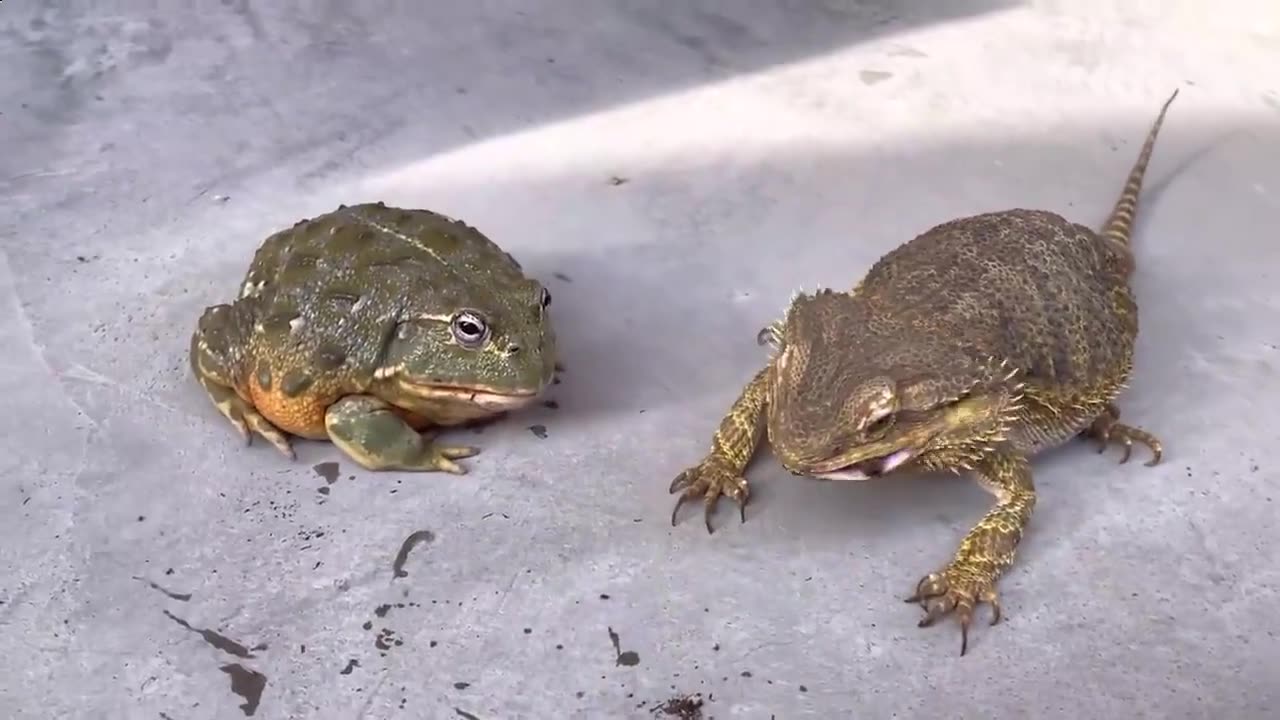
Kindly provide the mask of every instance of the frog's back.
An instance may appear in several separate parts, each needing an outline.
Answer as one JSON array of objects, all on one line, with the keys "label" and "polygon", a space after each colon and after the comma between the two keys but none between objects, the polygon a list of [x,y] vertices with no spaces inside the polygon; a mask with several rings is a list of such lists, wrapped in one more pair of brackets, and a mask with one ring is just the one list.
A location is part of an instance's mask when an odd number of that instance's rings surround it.
[{"label": "frog's back", "polygon": [[241,296],[290,294],[295,300],[314,295],[386,295],[388,300],[411,288],[418,291],[518,281],[523,275],[518,261],[473,227],[430,210],[387,207],[383,202],[340,207],[328,213],[302,221],[267,238],[257,252],[244,280]]}]

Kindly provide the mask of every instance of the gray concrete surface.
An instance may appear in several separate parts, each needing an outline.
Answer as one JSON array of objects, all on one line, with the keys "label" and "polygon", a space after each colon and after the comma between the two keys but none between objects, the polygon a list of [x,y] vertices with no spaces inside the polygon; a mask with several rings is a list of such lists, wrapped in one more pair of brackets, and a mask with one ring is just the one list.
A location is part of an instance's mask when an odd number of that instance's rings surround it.
[{"label": "gray concrete surface", "polygon": [[[9,2],[0,5],[0,336],[6,349],[0,368],[0,708],[11,718],[647,718],[672,696],[701,692],[706,718],[1276,718],[1280,699],[1277,412],[1280,329],[1280,12],[1270,0],[1006,2],[434,2]],[[1050,207],[1089,223],[1102,220],[1162,99],[1181,86],[1156,153],[1136,241],[1143,331],[1125,415],[1165,439],[1166,462],[1153,470],[1073,443],[1037,462],[1041,501],[1019,561],[1002,585],[1006,622],[989,629],[980,619],[964,659],[955,623],[917,630],[918,609],[901,602],[917,578],[943,561],[989,501],[973,484],[941,476],[854,485],[797,481],[764,455],[752,471],[756,496],[743,525],[724,507],[709,537],[693,509],[672,529],[668,481],[700,456],[720,415],[764,356],[753,337],[798,287],[849,286],[881,253],[944,218],[1013,205]],[[487,428],[468,477],[363,472],[330,445],[303,442],[292,465],[261,442],[246,450],[187,374],[187,339],[202,306],[230,298],[257,243],[272,230],[343,203],[375,199],[436,209],[476,224],[551,284],[567,372],[550,397],[558,402]],[[435,533],[394,579],[390,564],[402,540],[421,528]],[[341,468],[331,483],[312,467],[330,461]]]}]

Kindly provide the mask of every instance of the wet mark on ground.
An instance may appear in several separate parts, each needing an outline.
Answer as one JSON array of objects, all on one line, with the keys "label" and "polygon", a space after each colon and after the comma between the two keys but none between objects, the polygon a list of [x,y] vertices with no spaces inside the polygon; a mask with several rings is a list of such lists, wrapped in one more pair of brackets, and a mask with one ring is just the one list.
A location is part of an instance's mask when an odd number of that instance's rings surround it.
[{"label": "wet mark on ground", "polygon": [[327,484],[332,485],[337,481],[340,473],[340,468],[338,462],[323,462],[313,466],[313,470],[326,481]]},{"label": "wet mark on ground", "polygon": [[[208,644],[217,649],[237,657],[248,659],[255,657],[249,648],[212,630],[196,628],[183,619],[167,611],[163,613],[176,623],[188,630],[201,636]],[[266,649],[265,645],[260,644],[251,650],[258,650]]]},{"label": "wet mark on ground", "polygon": [[231,679],[231,690],[246,701],[239,706],[246,716],[253,716],[257,709],[267,682],[267,676],[238,664],[228,664],[220,667],[221,671],[229,675]]},{"label": "wet mark on ground", "polygon": [[455,712],[457,716],[465,719],[466,720],[481,720],[476,716],[459,708],[454,708]]},{"label": "wet mark on ground", "polygon": [[572,279],[568,275],[561,272],[554,272],[553,275],[556,278],[564,282],[572,282]]},{"label": "wet mark on ground", "polygon": [[359,660],[353,658],[349,659],[347,664],[340,672],[341,675],[351,675],[355,668],[360,666]]},{"label": "wet mark on ground", "polygon": [[546,426],[541,424],[534,424],[528,428],[538,439],[546,439],[548,436]]},{"label": "wet mark on ground", "polygon": [[418,530],[407,537],[403,542],[393,562],[393,568],[394,578],[406,577],[408,574],[403,568],[409,554],[416,545],[423,543],[431,543],[435,538],[434,534],[428,530]]},{"label": "wet mark on ground", "polygon": [[624,177],[615,175],[610,177],[608,181],[610,185],[615,186],[619,186],[628,182],[629,182],[629,178]]},{"label": "wet mark on ground", "polygon": [[453,688],[460,690],[464,690],[470,687],[470,683],[462,681],[453,683]]},{"label": "wet mark on ground", "polygon": [[557,401],[553,400],[546,400],[541,404],[546,408],[554,410],[560,407]]},{"label": "wet mark on ground", "polygon": [[638,665],[640,658],[637,652],[633,651],[622,651],[620,644],[620,636],[614,631],[612,627],[608,627],[608,635],[615,651],[616,657],[615,664],[618,666],[633,666]]},{"label": "wet mark on ground", "polygon": [[192,597],[192,593],[175,593],[165,588],[154,582],[138,576],[133,576],[133,579],[146,583],[149,587],[169,597],[169,598],[183,602],[189,601]]}]

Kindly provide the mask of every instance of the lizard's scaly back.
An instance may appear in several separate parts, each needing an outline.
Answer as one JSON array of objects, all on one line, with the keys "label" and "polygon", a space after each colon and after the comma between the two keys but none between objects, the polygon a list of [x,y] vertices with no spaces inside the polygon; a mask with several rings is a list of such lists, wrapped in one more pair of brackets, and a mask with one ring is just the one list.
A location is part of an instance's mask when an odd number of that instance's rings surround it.
[{"label": "lizard's scaly back", "polygon": [[1122,193],[1101,232],[1101,236],[1116,243],[1127,251],[1131,240],[1131,228],[1139,198],[1146,169],[1152,155],[1157,136],[1169,107],[1178,94],[1176,88],[1171,96],[1167,99],[1151,127],[1138,157],[1128,177]]}]

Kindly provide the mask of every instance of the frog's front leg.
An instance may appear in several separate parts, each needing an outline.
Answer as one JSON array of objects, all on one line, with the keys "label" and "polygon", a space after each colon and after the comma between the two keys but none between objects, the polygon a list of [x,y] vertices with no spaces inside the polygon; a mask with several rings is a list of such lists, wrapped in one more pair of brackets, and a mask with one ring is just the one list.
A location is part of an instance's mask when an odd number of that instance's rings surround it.
[{"label": "frog's front leg", "polygon": [[479,448],[464,446],[447,446],[434,444],[430,437],[413,429],[389,403],[370,395],[350,395],[339,400],[328,408],[325,417],[325,424],[330,440],[364,468],[372,470],[442,471],[460,475],[466,473],[466,469],[453,461],[479,454]]},{"label": "frog's front leg", "polygon": [[201,316],[190,342],[189,360],[194,375],[215,406],[241,434],[247,444],[251,443],[254,432],[267,440],[288,458],[293,459],[295,455],[287,437],[260,413],[236,391],[236,378],[243,374],[246,350],[245,334],[239,331],[245,319],[240,307],[227,304],[219,304],[207,308]]}]

